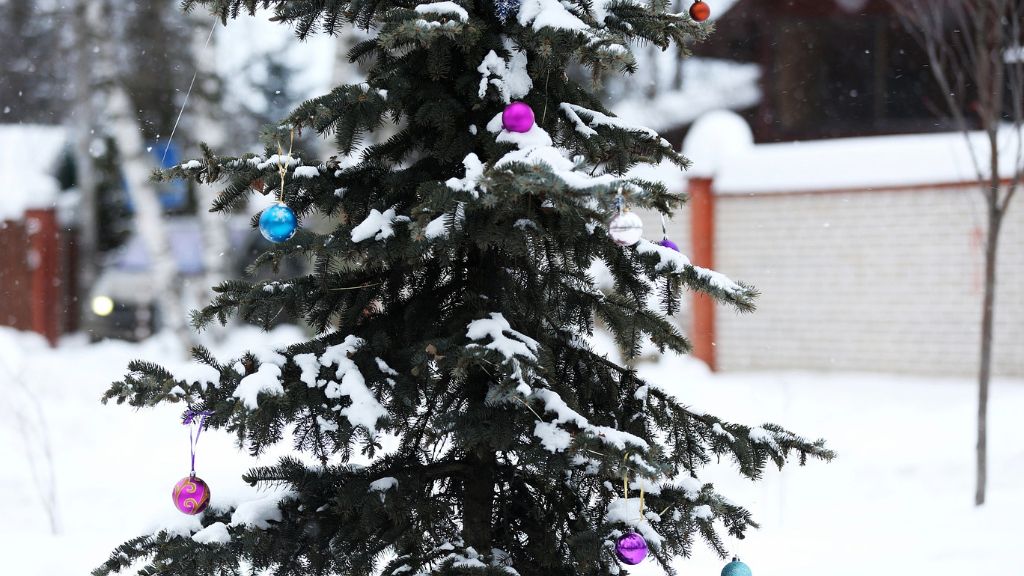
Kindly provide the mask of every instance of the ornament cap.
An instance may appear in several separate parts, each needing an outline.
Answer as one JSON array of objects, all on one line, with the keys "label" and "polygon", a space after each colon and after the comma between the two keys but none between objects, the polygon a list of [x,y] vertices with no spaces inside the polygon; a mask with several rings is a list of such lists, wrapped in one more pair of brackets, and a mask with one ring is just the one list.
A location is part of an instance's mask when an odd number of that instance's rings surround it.
[{"label": "ornament cap", "polygon": [[731,562],[726,565],[721,572],[721,576],[752,576],[752,570],[736,556],[734,556]]}]

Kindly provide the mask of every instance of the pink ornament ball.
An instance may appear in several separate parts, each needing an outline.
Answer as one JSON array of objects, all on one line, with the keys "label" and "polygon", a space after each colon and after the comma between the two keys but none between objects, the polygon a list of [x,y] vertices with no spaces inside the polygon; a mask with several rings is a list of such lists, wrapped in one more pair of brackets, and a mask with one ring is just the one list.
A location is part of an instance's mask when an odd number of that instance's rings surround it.
[{"label": "pink ornament ball", "polygon": [[511,103],[506,106],[502,114],[502,122],[504,129],[511,132],[524,133],[530,131],[534,124],[535,118],[534,112],[530,106],[523,102],[517,101]]},{"label": "pink ornament ball", "polygon": [[624,535],[617,540],[615,549],[619,560],[628,565],[637,565],[645,559],[648,553],[648,546],[644,538],[635,532],[631,532]]},{"label": "pink ornament ball", "polygon": [[172,498],[177,509],[183,513],[190,515],[199,514],[207,508],[210,500],[210,489],[206,482],[194,475],[191,475],[180,480],[174,487],[172,494]]}]

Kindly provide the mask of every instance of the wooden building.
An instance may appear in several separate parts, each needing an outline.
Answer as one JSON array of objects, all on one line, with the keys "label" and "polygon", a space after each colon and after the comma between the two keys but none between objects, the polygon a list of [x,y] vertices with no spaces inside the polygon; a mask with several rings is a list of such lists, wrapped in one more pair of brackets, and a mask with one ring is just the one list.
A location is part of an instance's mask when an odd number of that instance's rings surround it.
[{"label": "wooden building", "polygon": [[927,58],[914,39],[903,28],[889,0],[738,0],[718,21],[711,40],[694,48],[695,56],[758,63],[762,68],[761,83],[763,97],[758,107],[740,112],[753,129],[756,142],[768,142],[943,131],[953,128],[936,119],[935,110],[944,103],[927,65]]}]

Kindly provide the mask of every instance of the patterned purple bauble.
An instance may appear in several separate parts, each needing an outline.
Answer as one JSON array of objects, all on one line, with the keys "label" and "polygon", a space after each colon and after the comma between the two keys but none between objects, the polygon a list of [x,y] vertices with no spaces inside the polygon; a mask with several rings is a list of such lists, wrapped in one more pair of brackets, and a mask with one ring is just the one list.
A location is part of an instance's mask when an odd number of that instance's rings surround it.
[{"label": "patterned purple bauble", "polygon": [[680,252],[678,245],[672,241],[666,238],[665,238],[658,244],[664,247],[669,248],[675,251]]},{"label": "patterned purple bauble", "polygon": [[511,103],[506,106],[502,114],[502,122],[504,129],[511,132],[524,133],[530,131],[534,124],[535,118],[532,108],[524,102],[517,101]]},{"label": "patterned purple bauble", "polygon": [[206,482],[194,475],[191,475],[180,480],[174,487],[172,494],[172,498],[177,509],[186,514],[192,515],[199,514],[207,508],[210,500],[210,490]]},{"label": "patterned purple bauble", "polygon": [[643,561],[646,557],[648,552],[648,547],[644,538],[636,532],[631,532],[619,538],[616,543],[616,554],[621,561],[628,565],[636,565]]}]

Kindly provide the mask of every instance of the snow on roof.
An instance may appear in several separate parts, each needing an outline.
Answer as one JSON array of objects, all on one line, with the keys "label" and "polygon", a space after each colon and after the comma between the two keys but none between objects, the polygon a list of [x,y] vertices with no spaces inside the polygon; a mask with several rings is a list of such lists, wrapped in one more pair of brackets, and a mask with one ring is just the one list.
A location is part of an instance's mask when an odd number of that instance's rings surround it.
[{"label": "snow on roof", "polygon": [[54,207],[60,188],[55,173],[60,156],[67,142],[67,135],[64,128],[57,126],[13,124],[0,126],[0,220],[19,220],[27,209]]},{"label": "snow on roof", "polygon": [[684,153],[694,164],[688,172],[689,177],[711,178],[728,163],[729,159],[747,152],[754,144],[753,134],[745,120],[735,113],[727,110],[716,110],[701,117],[689,130],[683,144]]},{"label": "snow on roof", "polygon": [[[797,192],[844,189],[864,189],[973,182],[977,176],[971,157],[972,147],[982,166],[987,166],[988,146],[984,134],[977,132],[970,135],[971,146],[960,132],[855,138],[742,146],[747,137],[729,113],[717,112],[697,122],[684,143],[683,153],[695,161],[688,177],[713,177],[715,192],[721,194]],[[1000,177],[1007,178],[1013,175],[1019,138],[1024,137],[1008,126],[998,134],[1005,152],[1000,159]]]},{"label": "snow on roof", "polygon": [[657,61],[659,92],[653,99],[648,99],[641,94],[628,96],[614,105],[612,109],[615,115],[627,121],[661,131],[689,124],[710,111],[721,109],[743,109],[752,107],[760,102],[762,95],[759,83],[761,72],[759,65],[725,60],[693,57],[683,61],[683,84],[681,89],[671,90],[673,71],[678,64],[677,57],[673,50],[655,54]]}]

